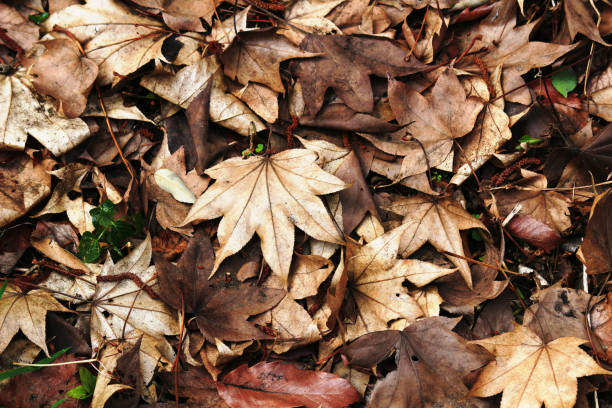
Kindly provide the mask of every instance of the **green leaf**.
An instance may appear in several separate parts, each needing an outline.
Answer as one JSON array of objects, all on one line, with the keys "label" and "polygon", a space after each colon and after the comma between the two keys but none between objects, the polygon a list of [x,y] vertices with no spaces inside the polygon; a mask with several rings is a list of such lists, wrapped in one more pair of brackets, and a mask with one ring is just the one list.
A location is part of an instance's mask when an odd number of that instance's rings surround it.
[{"label": "green leaf", "polygon": [[90,372],[87,368],[81,366],[79,369],[79,374],[81,382],[84,388],[92,395],[95,388],[97,377]]},{"label": "green leaf", "polygon": [[561,94],[565,97],[567,97],[569,92],[575,89],[577,85],[577,78],[574,72],[571,67],[569,67],[552,75],[552,83],[555,89]]},{"label": "green leaf", "polygon": [[107,199],[100,206],[90,210],[90,214],[92,217],[92,223],[96,229],[101,228],[107,229],[111,228],[116,207],[111,201]]},{"label": "green leaf", "polygon": [[38,25],[45,21],[45,20],[49,18],[50,14],[47,12],[43,12],[41,13],[28,16],[29,21],[30,21]]},{"label": "green leaf", "polygon": [[119,221],[114,221],[112,227],[107,235],[108,244],[109,243],[113,246],[118,248],[122,247],[125,243],[128,237],[133,231],[132,225],[127,222],[123,220],[117,220]]},{"label": "green leaf", "polygon": [[0,299],[1,299],[3,295],[8,284],[8,279],[5,279],[5,280],[1,288],[0,289]]},{"label": "green leaf", "polygon": [[246,149],[242,151],[241,154],[243,158],[248,157],[253,154],[250,149]]},{"label": "green leaf", "polygon": [[[17,368],[5,371],[0,374],[0,381],[6,380],[18,375],[39,370],[45,367],[43,366],[22,366]],[[64,349],[60,350],[53,354],[49,357],[46,357],[41,360],[37,361],[36,364],[48,364],[52,362],[57,358],[62,355],[66,353],[70,348],[69,347]]]},{"label": "green leaf", "polygon": [[79,386],[73,388],[68,391],[66,395],[69,397],[76,399],[84,399],[88,398],[92,395],[83,385],[79,385]]},{"label": "green leaf", "polygon": [[50,406],[50,408],[55,408],[62,404],[64,402],[68,400],[68,398],[63,398],[59,400]]},{"label": "green leaf", "polygon": [[255,152],[257,153],[261,153],[264,149],[264,145],[262,144],[258,144],[256,147]]},{"label": "green leaf", "polygon": [[528,135],[523,135],[519,140],[520,143],[524,143],[533,144],[541,142],[542,140],[538,138],[534,138]]},{"label": "green leaf", "polygon": [[99,242],[97,237],[93,235],[94,234],[86,230],[81,237],[77,253],[77,257],[84,261],[89,263],[94,262],[101,256],[101,250]]}]

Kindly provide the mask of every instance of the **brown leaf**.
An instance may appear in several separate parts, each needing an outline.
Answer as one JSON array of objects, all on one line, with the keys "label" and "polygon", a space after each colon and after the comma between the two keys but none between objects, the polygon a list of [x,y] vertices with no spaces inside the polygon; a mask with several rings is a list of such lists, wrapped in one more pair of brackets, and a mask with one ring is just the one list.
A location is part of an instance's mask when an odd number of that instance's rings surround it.
[{"label": "brown leaf", "polygon": [[300,117],[300,125],[340,130],[375,133],[380,132],[389,132],[397,130],[398,126],[385,121],[372,115],[355,111],[346,105],[341,103],[333,103],[323,107],[314,118],[304,116]]},{"label": "brown leaf", "polygon": [[[419,194],[411,197],[398,199],[384,209],[403,216],[402,225],[398,228],[402,230],[402,236],[399,248],[400,253],[407,256],[413,253],[425,243],[429,242],[440,251],[447,251],[454,254],[464,256],[463,244],[459,231],[474,228],[486,229],[483,223],[465,211],[453,198],[438,198]],[[467,261],[447,254],[449,258],[458,268],[468,287],[472,288],[472,280],[470,271]]]},{"label": "brown leaf", "polygon": [[603,355],[608,362],[612,361],[612,312],[611,308],[612,302],[612,293],[609,292],[605,299],[595,305],[590,313],[590,328],[593,332],[592,346],[597,351],[598,355]]},{"label": "brown leaf", "polygon": [[[350,364],[367,368],[373,367],[396,350],[395,361],[398,368],[376,383],[369,401],[369,406],[385,408],[390,407],[422,407],[455,406],[456,402],[465,396],[467,388],[462,381],[464,376],[481,367],[491,360],[491,356],[483,349],[470,344],[450,330],[457,324],[457,320],[444,317],[430,317],[416,322],[401,331],[392,330],[376,332],[364,335],[343,349],[342,353],[347,356]],[[484,406],[484,402],[472,398],[464,402],[465,406],[475,407]]]},{"label": "brown leaf", "polygon": [[286,283],[288,278],[294,241],[294,225],[316,239],[337,243],[344,242],[318,195],[333,193],[347,187],[340,179],[322,170],[315,164],[316,154],[303,148],[284,151],[270,157],[252,156],[246,159],[231,158],[208,169],[206,174],[217,180],[193,205],[183,224],[223,216],[217,235],[221,246],[216,255],[214,273],[224,259],[240,250],[256,232],[260,238],[264,257],[274,272]]},{"label": "brown leaf", "polygon": [[[24,51],[28,51],[39,38],[39,27],[22,16],[15,8],[8,4],[4,3],[0,3],[0,29],[5,31],[7,37],[16,43]],[[0,38],[0,44],[7,45],[11,48],[9,44],[5,44]]]},{"label": "brown leaf", "polygon": [[471,342],[484,347],[496,356],[495,360],[485,367],[480,376],[468,395],[485,397],[494,395],[503,391],[501,408],[521,406],[541,406],[544,402],[547,408],[561,408],[574,406],[577,393],[577,377],[599,374],[611,374],[597,365],[591,357],[578,347],[586,341],[572,337],[563,337],[547,343],[525,327],[517,325],[514,331],[490,338]]},{"label": "brown leaf", "polygon": [[157,256],[154,261],[160,283],[160,295],[168,305],[177,310],[182,310],[181,297],[187,312],[196,314],[196,324],[208,341],[215,345],[215,339],[235,341],[244,341],[254,339],[272,339],[247,321],[248,316],[263,313],[278,304],[285,295],[285,290],[262,288],[244,285],[231,288],[214,288],[208,281],[208,276],[214,265],[214,254],[210,240],[200,229],[191,240],[176,266]]},{"label": "brown leaf", "polygon": [[612,205],[612,190],[608,190],[607,192],[597,196],[588,222],[584,239],[580,249],[584,258],[588,274],[599,274],[609,272],[612,268],[612,220],[611,216],[612,212],[610,208]]},{"label": "brown leaf", "polygon": [[516,238],[523,239],[531,244],[548,252],[552,250],[564,241],[563,240],[557,231],[530,215],[516,215],[506,226],[507,230]]},{"label": "brown leaf", "polygon": [[129,408],[138,405],[140,398],[140,392],[137,391],[142,388],[142,378],[140,368],[140,351],[142,339],[139,339],[133,347],[129,351],[125,352],[117,359],[117,363],[113,375],[115,383],[126,385],[132,389],[126,389],[112,395],[107,401],[110,406],[120,408]]},{"label": "brown leaf", "polygon": [[84,111],[87,104],[87,99],[98,73],[98,66],[94,61],[82,56],[72,39],[60,39],[41,42],[38,46],[41,50],[34,48],[31,52],[37,53],[28,59],[24,66],[29,67],[29,71],[34,77],[33,84],[40,94],[53,96],[58,102],[58,112],[62,113],[69,118],[77,117]]},{"label": "brown leaf", "polygon": [[[179,371],[177,375],[178,383],[178,393],[180,397],[188,398],[190,402],[197,404],[198,407],[217,408],[229,408],[218,394],[215,383],[208,373],[201,367],[192,367],[186,371]],[[162,373],[161,377],[163,382],[167,387],[169,392],[174,393],[174,384],[175,378],[174,373]],[[168,408],[176,406],[174,402]]]},{"label": "brown leaf", "polygon": [[270,408],[287,408],[303,406],[307,408],[342,408],[361,400],[361,396],[349,382],[335,375],[319,371],[313,371],[299,370],[292,365],[280,362],[261,362],[249,368],[246,364],[242,365],[226,375],[217,385],[219,393],[229,406],[233,408],[244,408],[264,405]]},{"label": "brown leaf", "polygon": [[606,46],[611,46],[604,41],[594,20],[594,16],[595,12],[589,3],[579,0],[568,0],[563,2],[565,16],[565,20],[567,23],[570,35],[570,39],[573,40],[577,33],[581,33],[590,39]]},{"label": "brown leaf", "polygon": [[[473,129],[477,116],[484,106],[480,99],[472,97],[467,97],[464,89],[452,69],[447,69],[441,74],[433,88],[430,97],[425,97],[404,83],[397,81],[389,81],[389,100],[398,122],[406,127],[388,136],[387,140],[371,136],[367,137],[376,147],[390,154],[404,156],[399,179],[425,172],[430,168],[436,167],[447,161],[452,159],[452,151],[454,140],[467,134]],[[418,141],[407,141],[410,136]]]},{"label": "brown leaf", "polygon": [[4,226],[25,214],[28,210],[43,200],[51,191],[51,177],[48,172],[53,166],[55,162],[49,159],[36,163],[26,155],[17,155],[13,154],[9,162],[3,161],[0,171],[0,227]]},{"label": "brown leaf", "polygon": [[273,90],[281,93],[285,92],[279,72],[281,62],[289,59],[315,57],[318,53],[304,52],[283,37],[270,30],[243,32],[237,35],[237,40],[222,54],[220,58],[224,65],[224,73],[231,79],[236,79],[245,86],[250,82],[257,82],[267,85]]},{"label": "brown leaf", "polygon": [[301,80],[306,107],[305,116],[314,117],[321,107],[326,90],[332,87],[345,104],[357,112],[371,112],[373,108],[373,93],[368,75],[372,74],[383,77],[408,75],[423,70],[424,66],[413,58],[408,62],[404,62],[405,52],[390,41],[380,38],[368,38],[334,35],[320,35],[308,34],[300,46],[306,51],[325,54],[316,58],[300,61],[295,64],[294,73]]}]

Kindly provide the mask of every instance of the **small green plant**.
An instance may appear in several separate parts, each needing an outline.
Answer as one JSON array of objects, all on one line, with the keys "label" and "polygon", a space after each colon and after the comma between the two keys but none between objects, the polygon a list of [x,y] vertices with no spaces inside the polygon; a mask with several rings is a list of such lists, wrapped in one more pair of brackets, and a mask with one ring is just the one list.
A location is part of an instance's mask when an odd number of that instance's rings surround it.
[{"label": "small green plant", "polygon": [[253,152],[251,149],[246,149],[242,151],[242,157],[245,158],[250,156],[255,153],[257,154],[261,153],[264,149],[264,144],[260,144],[262,143],[258,144],[257,145]]},{"label": "small green plant", "polygon": [[522,148],[520,144],[524,143],[531,144],[536,144],[542,142],[542,139],[532,137],[528,135],[524,135],[519,139],[519,143],[521,143],[514,149],[519,150],[523,149]]},{"label": "small green plant", "polygon": [[90,211],[92,222],[95,228],[94,232],[86,231],[81,238],[78,249],[77,256],[85,262],[94,262],[101,256],[104,248],[109,248],[120,257],[124,255],[121,250],[125,245],[128,237],[132,235],[141,228],[142,221],[140,217],[115,219],[116,206],[109,200],[105,200],[100,206],[95,208]]},{"label": "small green plant", "polygon": [[557,91],[566,98],[567,98],[569,92],[573,91],[577,85],[577,78],[575,72],[569,67],[552,75],[552,84]]},{"label": "small green plant", "polygon": [[435,169],[432,169],[431,172],[431,181],[435,182],[439,182],[438,183],[444,180],[448,179],[448,175],[442,172]]},{"label": "small green plant", "polygon": [[45,20],[49,18],[50,14],[47,12],[41,12],[43,13],[35,14],[28,16],[29,21],[30,21],[38,25],[45,21]]}]

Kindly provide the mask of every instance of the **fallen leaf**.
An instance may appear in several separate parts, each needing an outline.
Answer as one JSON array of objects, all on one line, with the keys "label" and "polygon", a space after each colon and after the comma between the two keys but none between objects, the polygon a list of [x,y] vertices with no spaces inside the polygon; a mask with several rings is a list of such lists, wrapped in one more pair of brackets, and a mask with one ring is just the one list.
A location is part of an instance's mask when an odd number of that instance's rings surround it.
[{"label": "fallen leaf", "polygon": [[612,204],[612,191],[608,191],[596,197],[586,229],[586,232],[580,249],[586,266],[586,272],[589,274],[599,274],[609,272],[612,268],[612,237],[610,237],[610,226],[612,223],[611,213],[609,208]]},{"label": "fallen leaf", "polygon": [[252,156],[246,159],[232,158],[208,169],[205,174],[217,180],[193,205],[183,224],[223,216],[217,233],[221,248],[217,251],[215,263],[212,273],[214,273],[224,259],[240,250],[251,238],[255,232],[260,237],[264,257],[274,272],[286,283],[288,278],[293,247],[295,225],[312,237],[329,242],[342,243],[342,237],[317,195],[333,193],[346,187],[340,179],[323,171],[315,164],[316,154],[304,149],[291,149],[272,156]]},{"label": "fallen leaf", "polygon": [[56,300],[45,290],[37,289],[25,293],[15,285],[8,284],[3,295],[0,299],[0,315],[1,319],[0,332],[0,352],[4,350],[19,330],[31,341],[43,350],[48,357],[49,355],[46,343],[45,328],[46,311],[51,311],[72,312],[63,306]]},{"label": "fallen leaf", "polygon": [[1,75],[0,80],[0,114],[2,118],[0,122],[0,147],[5,148],[23,150],[25,145],[28,133],[35,138],[57,157],[70,150],[90,136],[89,128],[84,121],[79,118],[69,119],[61,117],[49,101],[39,102],[32,92],[32,87],[23,70],[19,70],[13,75]]},{"label": "fallen leaf", "polygon": [[[39,38],[39,27],[34,24],[23,17],[15,8],[8,4],[4,3],[0,3],[0,29],[2,29],[10,39],[14,41],[23,51],[28,51]],[[0,44],[11,46],[0,39]]]},{"label": "fallen leaf", "polygon": [[279,70],[281,62],[289,59],[314,57],[320,55],[319,53],[304,52],[283,37],[270,30],[244,32],[238,33],[236,41],[221,55],[220,59],[224,66],[225,75],[245,85],[251,82],[257,82],[268,86],[273,90],[284,94],[285,90],[280,77]]},{"label": "fallen leaf", "polygon": [[88,97],[98,73],[98,65],[90,59],[81,56],[80,52],[73,41],[69,39],[58,38],[40,43],[29,52],[33,54],[24,65],[29,68],[29,74],[33,76],[32,84],[40,94],[52,96],[58,102],[57,111],[69,118],[78,117],[85,109]]},{"label": "fallen leaf", "polygon": [[[402,233],[399,248],[400,253],[405,256],[412,254],[426,242],[430,242],[438,251],[445,251],[465,257],[460,233],[458,231],[473,228],[487,229],[482,222],[469,214],[453,198],[443,198],[431,197],[421,194],[396,200],[386,207],[387,210],[403,216],[402,226],[398,227]],[[446,254],[449,258],[458,268],[468,287],[472,288],[472,277],[467,261],[461,258],[456,258],[451,255]]]},{"label": "fallen leaf", "polygon": [[321,107],[326,90],[332,87],[345,104],[357,112],[371,112],[373,108],[373,97],[369,74],[381,76],[402,76],[421,71],[425,67],[413,58],[408,62],[404,61],[405,52],[387,39],[354,37],[335,35],[320,35],[308,34],[301,44],[301,48],[309,52],[325,54],[321,56],[296,62],[294,70],[294,74],[301,80],[306,105],[305,116],[314,117]]},{"label": "fallen leaf", "polygon": [[56,162],[50,159],[46,159],[41,162],[36,163],[25,154],[14,155],[8,162],[3,162],[0,168],[0,227],[3,227],[25,214],[34,206],[41,202],[51,191],[51,175],[48,173]]},{"label": "fallen leaf", "polygon": [[508,232],[517,238],[523,239],[531,244],[548,252],[551,251],[564,241],[563,240],[557,231],[546,224],[530,215],[516,215],[506,226]]},{"label": "fallen leaf", "polygon": [[470,342],[483,346],[497,358],[484,368],[477,381],[471,389],[468,395],[486,397],[503,392],[501,408],[520,406],[541,406],[543,402],[547,408],[570,407],[574,405],[577,393],[577,378],[597,374],[609,374],[610,372],[602,368],[587,354],[578,347],[586,341],[572,337],[563,337],[547,343],[525,327],[517,325],[514,331],[486,339]]},{"label": "fallen leaf", "polygon": [[[605,299],[594,305],[593,309],[590,312],[590,328],[593,332],[592,346],[600,356],[605,356],[606,361],[610,362],[612,359],[612,351],[611,347],[612,343],[612,335],[611,331],[612,327],[611,323],[612,319],[610,315],[610,305],[612,301],[612,293],[609,292]],[[583,326],[585,330],[587,329]]]},{"label": "fallen leaf", "polygon": [[174,393],[175,391],[174,385],[175,377],[178,381],[178,392],[181,397],[188,398],[190,402],[209,408],[227,408],[227,406],[217,392],[215,383],[208,373],[202,368],[196,367],[192,367],[186,371],[178,371],[176,378],[174,373],[164,373],[162,378],[167,386],[169,392]]},{"label": "fallen leaf", "polygon": [[163,168],[157,170],[154,175],[155,180],[158,186],[163,190],[170,193],[178,201],[183,203],[192,204],[196,201],[196,197],[176,173],[168,169]]},{"label": "fallen leaf", "polygon": [[[298,0],[289,4],[284,13],[285,18],[291,25],[280,24],[280,28],[277,32],[286,37],[295,44],[300,44],[306,33],[327,34],[340,34],[340,29],[332,22],[325,17],[337,6],[343,2],[343,0]],[[299,31],[293,28],[296,27],[304,31]]]},{"label": "fallen leaf", "polygon": [[[413,323],[402,331],[394,330],[379,331],[362,336],[343,349],[342,353],[346,356],[350,365],[368,368],[375,366],[395,351],[396,370],[377,382],[368,401],[369,406],[378,407],[423,407],[456,406],[458,400],[462,400],[468,390],[462,381],[464,376],[481,367],[491,360],[491,356],[484,349],[469,343],[451,331],[459,320],[443,317],[430,317]],[[472,397],[461,403],[471,407],[484,406],[483,402]]]},{"label": "fallen leaf", "polygon": [[164,301],[174,309],[181,310],[182,306],[181,299],[182,297],[186,312],[196,314],[195,322],[205,338],[214,345],[215,339],[235,341],[244,341],[254,339],[267,339],[271,338],[247,321],[248,316],[262,313],[275,306],[286,295],[284,290],[261,288],[254,286],[243,285],[231,288],[215,288],[209,284],[208,276],[214,265],[214,253],[210,241],[200,229],[191,240],[176,266],[156,256],[155,267],[158,272],[160,284],[160,295]]},{"label": "fallen leaf", "polygon": [[570,39],[574,40],[576,34],[581,33],[593,41],[597,42],[606,46],[611,45],[604,41],[594,20],[594,15],[595,13],[591,4],[578,0],[568,0],[563,3],[565,15],[565,20],[569,29]]},{"label": "fallen leaf", "polygon": [[349,382],[335,375],[319,371],[310,371],[297,369],[293,365],[280,362],[262,362],[250,367],[244,364],[227,374],[221,381],[217,382],[217,388],[221,396],[231,408],[244,408],[264,405],[271,408],[287,408],[303,406],[307,408],[339,408],[347,406],[362,399],[359,394]]}]

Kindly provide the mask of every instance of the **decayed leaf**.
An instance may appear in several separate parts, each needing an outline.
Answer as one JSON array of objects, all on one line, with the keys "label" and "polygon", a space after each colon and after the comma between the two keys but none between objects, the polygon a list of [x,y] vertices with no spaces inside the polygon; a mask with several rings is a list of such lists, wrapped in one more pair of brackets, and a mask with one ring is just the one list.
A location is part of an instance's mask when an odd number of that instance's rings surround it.
[{"label": "decayed leaf", "polygon": [[324,17],[331,12],[330,11],[344,1],[342,0],[298,0],[291,3],[284,12],[284,18],[292,25],[288,26],[281,24],[278,33],[285,36],[295,44],[300,44],[306,34],[293,28],[296,27],[309,33],[324,34],[340,34],[340,29],[333,23]]},{"label": "decayed leaf", "polygon": [[321,56],[297,62],[294,71],[295,75],[300,78],[306,103],[305,116],[314,117],[321,107],[326,90],[332,86],[338,95],[349,107],[358,112],[371,112],[373,108],[373,97],[371,85],[368,75],[373,74],[384,77],[406,75],[421,71],[425,67],[413,58],[408,62],[404,61],[405,52],[388,40],[377,38],[366,38],[335,35],[318,35],[308,34],[300,46],[306,51],[325,54]]},{"label": "decayed leaf", "polygon": [[[472,228],[479,228],[487,230],[483,223],[465,211],[453,198],[437,198],[419,194],[411,197],[396,200],[387,206],[388,210],[403,216],[402,224],[399,228],[402,236],[398,251],[406,256],[412,254],[426,242],[429,242],[440,251],[446,251],[457,255],[464,256],[464,252],[461,237],[459,231]],[[466,260],[447,255],[452,262],[457,266],[468,287],[472,288],[472,280],[470,270]]]},{"label": "decayed leaf", "polygon": [[611,235],[612,229],[612,221],[610,208],[612,205],[612,191],[608,190],[606,193],[602,194],[597,197],[586,229],[586,233],[582,244],[580,250],[587,268],[586,272],[590,274],[599,274],[609,272],[612,268],[612,239]]},{"label": "decayed leaf", "polygon": [[369,406],[382,408],[401,407],[416,407],[463,406],[476,407],[486,406],[476,398],[469,398],[460,405],[455,405],[457,401],[463,399],[468,390],[462,381],[464,376],[481,367],[491,360],[491,355],[481,348],[468,343],[462,338],[451,331],[459,321],[444,317],[432,317],[415,322],[402,331],[393,330],[380,331],[364,335],[342,350],[351,365],[369,368],[383,360],[395,350],[395,361],[398,369],[390,373],[383,379],[377,382],[370,397]]},{"label": "decayed leaf", "polygon": [[561,194],[553,191],[543,191],[547,186],[547,180],[545,176],[528,170],[521,169],[522,180],[517,184],[517,188],[506,191],[501,191],[495,194],[495,200],[487,199],[485,201],[488,206],[494,206],[492,210],[502,217],[508,216],[518,203],[522,206],[519,214],[529,215],[553,228],[558,232],[563,232],[571,226],[571,221],[569,215],[569,204],[570,200]]},{"label": "decayed leaf", "polygon": [[481,345],[496,356],[496,360],[485,367],[468,395],[486,397],[502,392],[501,408],[522,406],[529,407],[539,407],[544,403],[547,408],[561,408],[572,407],[576,401],[577,389],[577,378],[597,374],[610,374],[610,372],[597,365],[594,360],[578,347],[586,341],[572,337],[563,337],[547,343],[525,327],[517,325],[514,331],[490,338],[471,342]]},{"label": "decayed leaf", "polygon": [[45,329],[46,311],[51,311],[72,312],[63,306],[46,291],[37,289],[24,293],[16,286],[8,284],[0,301],[0,352],[4,351],[11,340],[19,330],[31,341],[43,350],[48,357],[49,355],[46,343]]},{"label": "decayed leaf", "polygon": [[0,227],[3,227],[26,213],[31,208],[43,200],[51,192],[51,178],[49,172],[55,163],[53,160],[46,159],[41,162],[36,163],[25,154],[15,154],[11,161],[2,163],[0,170]]},{"label": "decayed leaf", "polygon": [[245,159],[237,158],[229,159],[207,170],[206,174],[217,181],[195,202],[183,224],[223,216],[217,234],[221,247],[216,255],[213,274],[224,259],[240,250],[256,232],[260,238],[264,257],[274,272],[286,283],[288,278],[294,242],[294,224],[312,237],[326,242],[343,243],[342,237],[318,195],[330,194],[346,187],[342,181],[320,169],[315,163],[317,157],[313,152],[303,149],[293,149],[284,151],[270,157],[256,156]]},{"label": "decayed leaf", "polygon": [[225,87],[219,64],[215,57],[206,57],[182,69],[172,76],[167,74],[154,74],[143,77],[139,84],[169,101],[186,109],[208,84],[212,80],[212,84],[210,100],[210,119],[247,137],[250,132],[264,130],[265,126],[258,117],[251,112],[241,101],[232,95],[225,92]]},{"label": "decayed leaf", "polygon": [[361,396],[348,381],[329,373],[318,371],[310,371],[297,369],[293,365],[280,362],[262,362],[250,367],[244,364],[226,375],[223,379],[217,383],[217,388],[222,398],[233,408],[242,408],[258,406],[264,406],[272,408],[287,408],[303,406],[310,408],[342,408],[360,400]]},{"label": "decayed leaf", "polygon": [[32,92],[30,84],[23,71],[19,71],[11,76],[4,75],[0,76],[0,147],[4,148],[24,150],[28,133],[35,138],[55,155],[58,156],[70,150],[91,135],[85,122],[79,118],[67,119],[60,116],[49,101],[40,103]]},{"label": "decayed leaf", "polygon": [[75,162],[73,162],[66,166],[52,172],[50,173],[61,180],[56,186],[49,200],[44,208],[35,215],[37,216],[41,216],[45,214],[52,214],[66,211],[71,205],[71,200],[67,194],[73,191],[81,192],[80,185],[84,177],[88,174],[92,167]]},{"label": "decayed leaf", "polygon": [[[32,82],[39,93],[52,96],[57,100],[58,104],[57,110],[69,118],[76,118],[85,110],[88,95],[98,74],[98,65],[90,59],[81,56],[80,52],[74,42],[69,39],[54,39],[39,43],[31,52],[37,52],[24,65],[29,67],[29,73],[34,77]],[[40,51],[35,48],[41,47]]]},{"label": "decayed leaf", "polygon": [[238,34],[238,39],[222,54],[220,58],[224,66],[224,72],[230,79],[236,79],[245,86],[250,82],[256,82],[267,85],[277,92],[284,93],[285,89],[282,83],[279,72],[280,62],[290,59],[314,57],[320,55],[319,53],[304,52],[283,37],[270,30],[254,31]]},{"label": "decayed leaf", "polygon": [[[25,51],[28,51],[38,39],[39,35],[39,28],[33,23],[24,18],[15,8],[8,4],[4,3],[0,3],[0,29],[5,30],[6,35]],[[5,43],[0,38],[0,45]]]},{"label": "decayed leaf", "polygon": [[[404,156],[399,179],[428,171],[428,166],[432,168],[452,159],[453,140],[467,134],[473,129],[478,113],[482,110],[483,104],[479,98],[466,97],[466,92],[454,73],[452,69],[447,69],[438,79],[428,99],[423,96],[404,83],[397,81],[389,81],[389,100],[398,122],[407,126],[391,135],[391,141],[381,140],[373,136],[366,137],[378,148],[389,154]],[[407,135],[419,141],[406,141]]]},{"label": "decayed leaf", "polygon": [[[179,37],[173,41],[181,42],[182,46],[176,59],[168,59],[163,52],[162,45],[171,35],[162,30],[163,26],[157,19],[133,13],[130,8],[115,0],[88,0],[86,4],[70,6],[54,14],[41,25],[49,32],[56,25],[68,29],[83,46],[87,57],[98,64],[100,85],[106,85],[112,83],[115,78],[114,73],[121,75],[128,75],[153,59],[159,59],[165,62],[190,63],[199,56],[192,54],[191,50],[197,48],[198,44],[196,40],[185,37]],[[185,59],[181,54],[188,55]]]},{"label": "decayed leaf", "polygon": [[[110,281],[99,281],[92,301],[91,316],[91,336],[92,348],[100,348],[105,340],[121,339],[123,330],[113,326],[112,322],[107,319],[105,312],[121,322],[120,326],[129,325],[155,339],[162,339],[166,335],[174,335],[178,333],[178,325],[174,314],[160,301],[152,298],[133,281],[128,278],[114,282]],[[116,264],[108,257],[99,276],[111,276],[129,272],[137,276],[142,282],[151,287],[158,282],[154,279],[155,267],[149,267],[152,252],[150,236],[148,237],[128,255]]]},{"label": "decayed leaf", "polygon": [[577,33],[581,33],[590,39],[604,45],[609,46],[609,44],[604,41],[594,20],[594,15],[595,13],[590,3],[579,0],[568,0],[563,2],[565,14],[565,20],[567,23],[570,35],[570,39],[573,40]]},{"label": "decayed leaf", "polygon": [[155,257],[155,267],[159,274],[160,288],[160,295],[164,301],[174,309],[181,310],[181,296],[184,302],[186,312],[197,314],[195,320],[203,336],[214,345],[216,340],[243,341],[254,339],[267,339],[271,338],[247,321],[248,316],[262,313],[275,306],[285,295],[286,291],[244,285],[232,288],[214,288],[208,281],[208,276],[214,265],[214,252],[209,239],[201,230],[191,239],[176,267],[159,256]]},{"label": "decayed leaf", "polygon": [[233,42],[236,37],[237,33],[252,30],[247,28],[247,19],[251,6],[249,5],[242,10],[236,13],[229,18],[226,19],[221,22],[219,20],[215,20],[210,36],[213,41],[217,41],[222,46],[224,50]]}]

